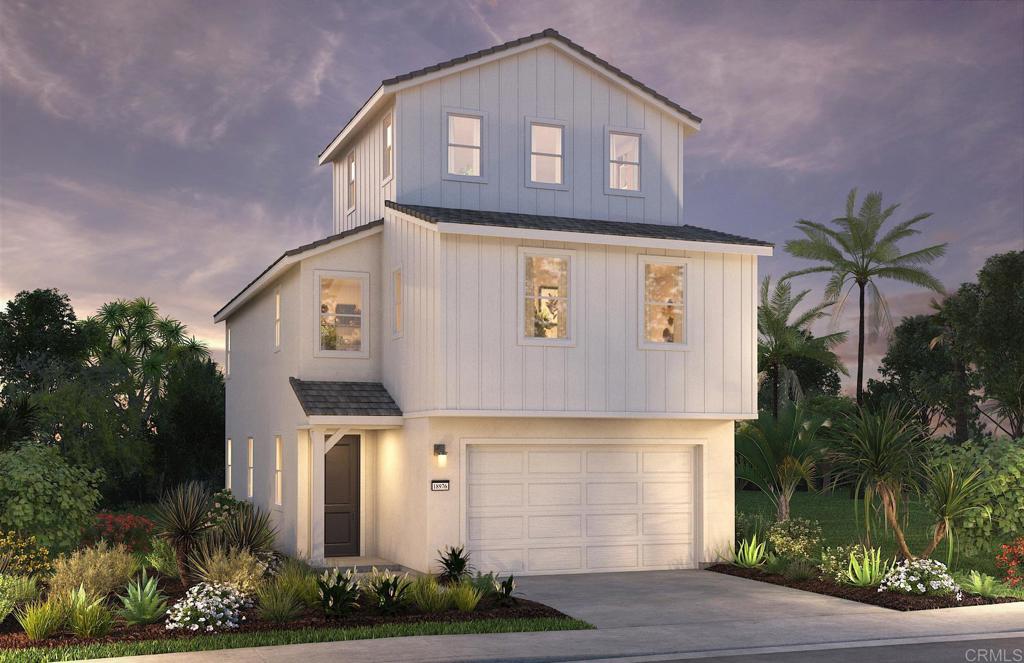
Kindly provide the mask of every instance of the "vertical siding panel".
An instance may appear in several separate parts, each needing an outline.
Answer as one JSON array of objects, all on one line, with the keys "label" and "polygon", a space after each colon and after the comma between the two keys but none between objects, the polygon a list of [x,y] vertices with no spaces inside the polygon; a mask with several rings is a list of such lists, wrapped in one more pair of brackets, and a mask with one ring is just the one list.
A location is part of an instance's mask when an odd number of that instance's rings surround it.
[{"label": "vertical siding panel", "polygon": [[501,288],[502,280],[501,239],[483,238],[480,241],[480,258],[479,263],[480,277],[479,300],[480,355],[481,389],[479,405],[481,409],[502,409],[502,358],[501,343],[502,307]]},{"label": "vertical siding panel", "polygon": [[397,193],[401,201],[415,204],[423,202],[423,191],[425,175],[424,166],[428,157],[424,152],[424,139],[422,131],[423,118],[425,114],[421,103],[422,87],[414,87],[399,94],[400,121],[397,128],[396,141],[400,148],[396,156],[397,166]]},{"label": "vertical siding panel", "polygon": [[752,327],[751,308],[750,304],[753,297],[753,291],[749,286],[753,256],[741,256],[742,276],[739,285],[741,296],[741,309],[742,323],[740,329],[741,357],[741,378],[739,387],[742,397],[739,412],[751,412],[751,393],[749,386],[752,378],[751,363],[751,346],[747,341],[751,334],[756,333]]},{"label": "vertical siding panel", "polygon": [[444,120],[441,109],[441,90],[439,81],[432,81],[423,85],[421,89],[421,130],[423,173],[423,182],[421,186],[421,205],[442,205],[441,184],[441,177],[444,167],[444,161],[442,157],[442,129]]},{"label": "vertical siding panel", "polygon": [[610,207],[609,202],[610,196],[605,195],[604,188],[608,175],[608,154],[606,153],[605,138],[607,127],[610,123],[609,116],[609,86],[604,80],[593,75],[589,75],[591,83],[591,107],[592,129],[590,134],[591,148],[592,186],[592,209],[593,219],[608,220]]},{"label": "vertical siding panel", "polygon": [[647,391],[646,387],[647,371],[646,352],[639,350],[638,339],[639,328],[637,298],[638,288],[638,276],[637,267],[640,250],[627,247],[624,273],[625,293],[624,307],[622,316],[625,321],[626,393],[626,410],[641,412],[646,410]]},{"label": "vertical siding panel", "polygon": [[592,190],[595,185],[593,178],[596,171],[592,160],[601,153],[593,151],[594,143],[593,136],[600,135],[601,130],[592,125],[591,88],[591,77],[588,71],[582,67],[574,64],[572,71],[573,96],[572,105],[573,112],[570,130],[572,137],[570,154],[572,174],[570,195],[573,212],[584,219],[592,216]]},{"label": "vertical siding panel", "polygon": [[[445,115],[445,108],[459,108],[463,106],[461,96],[461,80],[459,75],[455,74],[441,79],[441,104],[442,110],[441,117],[442,123],[441,127],[442,135],[441,145],[442,153],[447,149],[443,138],[445,130],[443,123],[447,121]],[[461,183],[454,181],[442,180],[441,185],[442,194],[441,199],[441,205],[445,207],[461,207]],[[443,168],[447,158],[443,155],[440,163]]]},{"label": "vertical siding panel", "polygon": [[592,339],[588,308],[589,292],[593,289],[588,245],[570,245],[576,252],[575,256],[577,277],[577,287],[570,305],[577,307],[574,314],[575,328],[572,332],[576,344],[565,349],[564,374],[564,392],[565,396],[564,409],[574,411],[582,411],[586,409],[587,373],[587,352]]},{"label": "vertical siding panel", "polygon": [[645,113],[645,129],[646,133],[644,140],[650,153],[648,160],[648,182],[649,186],[645,187],[646,199],[643,199],[642,216],[641,220],[646,223],[664,224],[661,213],[661,202],[662,192],[667,186],[665,181],[666,173],[657,165],[662,163],[664,158],[662,147],[662,135],[663,127],[660,113],[654,107],[645,105],[643,109]]},{"label": "vertical siding panel", "polygon": [[723,323],[724,343],[724,355],[723,378],[724,392],[723,412],[736,412],[742,410],[741,399],[741,360],[743,352],[742,333],[742,298],[741,287],[743,270],[742,265],[743,257],[735,254],[725,254],[724,309]]},{"label": "vertical siding panel", "polygon": [[[461,91],[460,106],[464,108],[480,110],[480,68],[476,67],[462,72],[459,78]],[[458,187],[460,193],[458,207],[466,209],[480,209],[480,190],[483,184],[468,182],[461,182]],[[483,148],[481,155],[481,167],[486,170],[488,163],[489,153],[494,151],[494,146],[488,142]],[[493,174],[485,170],[485,176],[489,178]],[[486,128],[482,122],[481,131],[485,132]],[[491,136],[487,132],[487,140],[491,141]]]},{"label": "vertical siding panel", "polygon": [[758,303],[757,299],[758,287],[758,256],[750,256],[751,268],[747,287],[751,294],[751,300],[749,304],[749,309],[752,320],[751,324],[752,328],[747,339],[750,355],[751,370],[752,374],[748,386],[751,396],[750,400],[752,407],[751,412],[755,413],[759,411],[758,394],[757,341],[757,309]]},{"label": "vertical siding panel", "polygon": [[681,225],[685,223],[683,216],[684,206],[684,134],[682,126],[676,123],[678,134],[678,164],[677,173],[676,196],[678,203],[678,219],[677,223]]},{"label": "vertical siding panel", "polygon": [[573,63],[560,53],[555,52],[555,104],[554,115],[557,119],[564,120],[568,123],[565,129],[564,141],[565,145],[565,153],[563,157],[563,165],[566,180],[570,187],[570,191],[552,191],[555,198],[554,213],[560,216],[573,216],[573,194],[571,189],[576,185],[573,178],[573,147],[574,129],[573,122],[574,116]]},{"label": "vertical siding panel", "polygon": [[[608,124],[615,127],[626,127],[628,123],[628,106],[625,93],[615,85],[610,85],[609,90],[609,115]],[[609,219],[616,221],[628,221],[628,196],[609,195]],[[641,186],[643,186],[644,168],[641,164]],[[643,160],[643,148],[640,155]]]},{"label": "vertical siding panel", "polygon": [[[608,352],[606,339],[609,320],[607,301],[606,247],[602,245],[587,245],[585,250],[587,269],[586,315],[585,322],[587,333],[585,351],[586,361],[585,374],[586,390],[586,410],[604,411],[607,399],[606,386],[606,373]],[[576,375],[573,378],[574,382],[580,375]]]},{"label": "vertical siding panel", "polygon": [[[517,146],[515,153],[517,163],[522,163],[522,148],[525,138],[522,133],[523,117],[537,116],[537,90],[538,86],[537,59],[537,51],[533,50],[517,56],[518,66],[518,85],[517,89],[519,110],[516,120],[519,129]],[[517,176],[520,183],[518,212],[532,214],[537,212],[537,190],[525,186],[525,177],[524,168],[517,168]]]},{"label": "vertical siding panel", "polygon": [[684,392],[687,412],[706,412],[706,390],[705,379],[708,354],[710,350],[706,341],[707,287],[705,276],[707,271],[707,253],[699,253],[693,256],[692,269],[688,271],[689,282],[687,291],[690,298],[686,305],[685,313],[688,317],[687,331],[690,335],[689,344],[691,350],[684,353],[685,357]]},{"label": "vertical siding panel", "polygon": [[[648,203],[657,203],[658,185],[660,178],[660,173],[656,172],[658,163],[652,150],[652,136],[646,132],[647,128],[643,103],[634,95],[624,92],[627,109],[627,126],[631,128],[645,130],[645,134],[641,137],[641,188],[644,193],[644,197],[626,197],[626,220],[633,222],[643,222],[646,216],[645,209]],[[646,186],[649,182],[653,186]]]},{"label": "vertical siding panel", "polygon": [[519,332],[518,323],[518,308],[521,304],[518,299],[518,248],[513,240],[502,240],[501,245],[501,340],[500,346],[502,365],[502,408],[512,410],[524,408],[523,360],[522,348],[517,341]]},{"label": "vertical siding panel", "polygon": [[445,390],[447,407],[454,408],[459,407],[459,363],[460,357],[458,319],[459,276],[458,269],[458,236],[444,236],[442,245],[444,254],[444,304],[442,315],[445,336],[446,378]]},{"label": "vertical siding panel", "polygon": [[431,251],[431,260],[429,268],[430,304],[430,327],[428,333],[428,345],[422,353],[436,380],[429,396],[431,408],[443,407],[445,391],[445,382],[442,363],[445,356],[443,321],[445,317],[443,311],[442,287],[444,275],[443,266],[442,240],[439,233],[431,232],[426,234],[429,239]]},{"label": "vertical siding panel", "polygon": [[517,212],[519,203],[518,197],[523,176],[519,171],[518,145],[520,114],[518,107],[519,66],[517,58],[510,57],[499,61],[499,99],[500,135],[499,139],[500,155],[500,175],[497,181],[492,181],[491,186],[498,186],[499,194],[498,211]]},{"label": "vertical siding panel", "polygon": [[485,166],[489,179],[489,184],[479,186],[479,195],[478,208],[488,210],[500,210],[499,189],[502,176],[501,163],[501,154],[510,147],[504,144],[501,128],[502,114],[500,103],[500,65],[498,61],[484,66],[480,70],[480,84],[479,88],[480,108],[487,113],[488,128],[487,133],[490,143],[484,155]]},{"label": "vertical siding panel", "polygon": [[557,411],[566,409],[566,357],[567,349],[560,347],[544,347],[542,351],[543,363],[542,369],[544,384],[544,398],[543,409]]},{"label": "vertical siding panel", "polygon": [[705,341],[707,364],[705,368],[705,384],[706,412],[722,412],[724,405],[724,356],[726,349],[724,345],[725,329],[724,273],[725,263],[723,254],[707,254],[706,261],[707,267],[705,275]]},{"label": "vertical siding panel", "polygon": [[626,411],[626,368],[627,316],[618,312],[624,312],[627,305],[626,278],[627,261],[625,248],[608,246],[606,257],[606,310],[610,313],[605,317],[607,328],[606,380],[607,394],[607,411]]},{"label": "vertical siding panel", "polygon": [[[549,119],[555,117],[555,50],[545,47],[537,50],[536,116]],[[555,210],[555,191],[546,189],[536,189],[537,204],[536,209],[538,214],[551,215]],[[525,135],[526,127],[524,123],[524,137],[522,153],[524,164],[523,169],[525,178],[525,165],[526,147],[529,136]]]},{"label": "vertical siding panel", "polygon": [[459,354],[459,407],[469,409],[479,409],[481,385],[480,374],[480,356],[481,334],[479,306],[481,272],[479,258],[479,239],[472,236],[465,236],[458,239],[458,310],[456,316],[458,320]]}]

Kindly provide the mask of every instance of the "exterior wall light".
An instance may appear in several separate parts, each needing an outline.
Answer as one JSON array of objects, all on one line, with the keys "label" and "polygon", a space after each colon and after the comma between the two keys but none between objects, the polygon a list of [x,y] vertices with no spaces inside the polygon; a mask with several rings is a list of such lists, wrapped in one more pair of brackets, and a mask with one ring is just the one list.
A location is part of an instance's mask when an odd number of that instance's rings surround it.
[{"label": "exterior wall light", "polygon": [[443,443],[438,443],[433,445],[433,452],[437,459],[438,467],[446,467],[447,463],[447,456],[446,445]]}]

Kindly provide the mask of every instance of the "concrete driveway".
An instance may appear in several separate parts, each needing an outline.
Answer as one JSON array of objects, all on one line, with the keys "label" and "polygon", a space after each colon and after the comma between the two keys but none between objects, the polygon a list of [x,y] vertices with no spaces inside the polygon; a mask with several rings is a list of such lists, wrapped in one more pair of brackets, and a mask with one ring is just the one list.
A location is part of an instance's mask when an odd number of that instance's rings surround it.
[{"label": "concrete driveway", "polygon": [[[608,661],[677,660],[708,657],[755,656],[791,651],[820,652],[874,646],[879,654],[890,647],[922,643],[1024,637],[1024,603],[911,612],[905,613],[705,571],[664,571],[521,578],[518,589],[525,597],[552,605],[565,613],[592,623],[598,628],[586,631],[414,637],[216,651],[131,658],[132,663],[179,661],[221,663],[300,660],[309,663],[343,660],[351,662],[529,661],[536,663],[559,661]],[[872,657],[876,662],[888,659],[881,655]]]}]

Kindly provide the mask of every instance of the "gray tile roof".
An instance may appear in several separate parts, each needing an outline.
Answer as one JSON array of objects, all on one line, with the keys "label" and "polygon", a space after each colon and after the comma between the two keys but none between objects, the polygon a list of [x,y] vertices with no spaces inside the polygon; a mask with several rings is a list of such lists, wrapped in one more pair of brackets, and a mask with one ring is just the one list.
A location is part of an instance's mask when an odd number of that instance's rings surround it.
[{"label": "gray tile roof", "polygon": [[306,415],[311,416],[323,415],[348,416],[402,416],[401,410],[381,383],[373,382],[306,381],[290,377],[289,382]]},{"label": "gray tile roof", "polygon": [[565,217],[472,210],[401,204],[388,200],[384,203],[390,208],[430,223],[452,223],[536,230],[547,230],[591,234],[616,235],[621,236],[772,247],[772,243],[690,225],[679,226],[584,219]]}]

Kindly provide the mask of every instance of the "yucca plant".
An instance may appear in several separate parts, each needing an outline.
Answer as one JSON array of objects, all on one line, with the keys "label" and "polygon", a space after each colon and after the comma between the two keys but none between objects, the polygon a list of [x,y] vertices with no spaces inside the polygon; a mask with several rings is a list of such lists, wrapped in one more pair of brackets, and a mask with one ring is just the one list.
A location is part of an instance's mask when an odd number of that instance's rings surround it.
[{"label": "yucca plant", "polygon": [[156,511],[155,518],[160,535],[174,548],[179,576],[183,584],[189,584],[190,576],[188,562],[194,548],[208,527],[207,516],[210,505],[210,493],[200,482],[189,481],[172,489],[161,498]]},{"label": "yucca plant", "polygon": [[881,549],[877,548],[868,549],[862,546],[860,560],[855,552],[850,552],[848,568],[842,581],[846,584],[859,587],[875,587],[879,585],[890,570],[893,560],[882,560]]},{"label": "yucca plant", "polygon": [[766,562],[765,543],[759,543],[755,533],[750,540],[744,539],[733,552],[733,565],[743,568],[759,568]]},{"label": "yucca plant", "polygon": [[460,612],[471,612],[475,610],[481,598],[481,593],[471,584],[467,582],[463,582],[452,586],[448,590],[450,594],[452,602]]},{"label": "yucca plant", "polygon": [[362,592],[361,583],[355,578],[353,570],[349,569],[342,573],[340,569],[328,569],[317,581],[321,606],[326,616],[334,617],[345,616],[358,606]]},{"label": "yucca plant", "polygon": [[149,578],[144,570],[141,577],[129,583],[126,588],[127,592],[125,596],[119,597],[124,607],[118,613],[128,625],[139,625],[156,623],[168,612],[167,597],[159,591],[156,577]]},{"label": "yucca plant", "polygon": [[277,533],[271,522],[270,514],[251,504],[243,503],[240,507],[223,520],[217,529],[223,540],[225,547],[243,550],[256,554],[272,552]]},{"label": "yucca plant", "polygon": [[61,601],[53,600],[32,602],[15,611],[15,618],[25,633],[29,640],[35,641],[46,639],[57,633],[65,623],[67,614],[66,607]]},{"label": "yucca plant", "polygon": [[450,592],[440,585],[434,577],[430,575],[417,577],[412,583],[409,589],[410,598],[415,606],[421,611],[428,614],[434,614],[442,612],[450,608],[452,604]]},{"label": "yucca plant", "polygon": [[473,568],[470,563],[469,554],[465,552],[465,546],[447,547],[442,551],[438,551],[439,557],[437,561],[441,568],[441,572],[438,577],[439,581],[444,584],[456,584],[471,576]]},{"label": "yucca plant", "polygon": [[396,614],[405,608],[410,600],[409,591],[411,584],[406,573],[400,576],[386,570],[382,572],[373,567],[366,586],[366,594],[368,599],[381,614],[388,615]]}]

